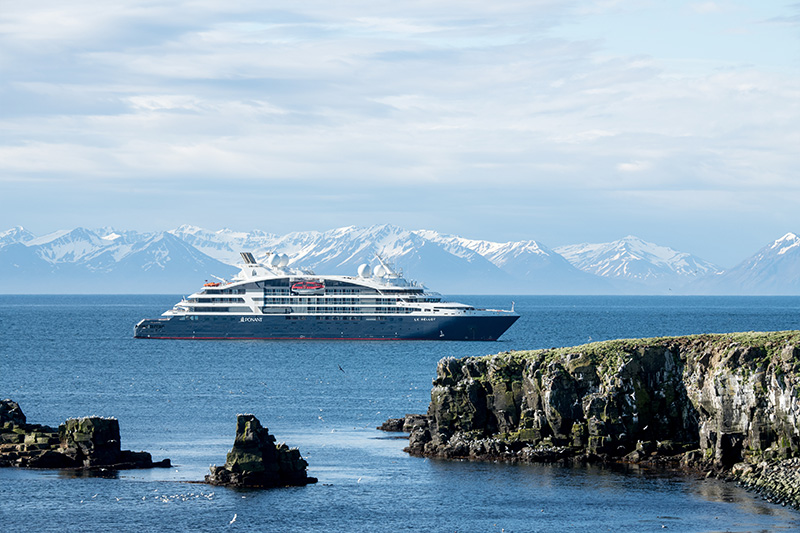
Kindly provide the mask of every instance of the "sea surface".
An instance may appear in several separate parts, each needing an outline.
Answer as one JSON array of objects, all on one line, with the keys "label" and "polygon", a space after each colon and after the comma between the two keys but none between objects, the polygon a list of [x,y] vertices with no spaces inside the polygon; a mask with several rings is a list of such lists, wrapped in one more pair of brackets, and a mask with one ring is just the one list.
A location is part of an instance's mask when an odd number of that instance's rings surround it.
[{"label": "sea surface", "polygon": [[[123,449],[150,451],[154,459],[171,458],[173,468],[122,472],[109,477],[78,477],[52,470],[0,469],[0,531],[371,531],[513,532],[564,531],[800,531],[800,513],[762,500],[731,483],[631,468],[518,465],[440,461],[408,457],[402,450],[407,441],[374,429],[388,418],[426,412],[437,362],[442,358],[489,354],[507,350],[568,346],[609,339],[679,335],[695,333],[800,329],[800,297],[643,297],[461,296],[451,298],[480,307],[509,308],[513,299],[521,318],[498,342],[376,341],[173,341],[133,339],[133,326],[140,318],[155,317],[179,300],[178,296],[0,296],[0,397],[17,400],[30,422],[56,426],[67,418],[96,415],[119,418]],[[211,464],[223,464],[233,442],[237,413],[254,413],[278,440],[300,449],[320,483],[300,488],[247,491],[199,485]]]}]

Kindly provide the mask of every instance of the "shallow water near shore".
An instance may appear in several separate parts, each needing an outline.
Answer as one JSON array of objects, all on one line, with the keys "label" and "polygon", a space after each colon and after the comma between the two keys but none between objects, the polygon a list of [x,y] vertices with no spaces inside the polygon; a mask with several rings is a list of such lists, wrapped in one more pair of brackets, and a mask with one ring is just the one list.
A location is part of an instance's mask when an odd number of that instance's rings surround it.
[{"label": "shallow water near shore", "polygon": [[[107,477],[77,477],[51,470],[0,469],[0,522],[3,530],[134,530],[382,531],[661,531],[665,528],[680,531],[791,531],[800,529],[800,512],[767,503],[730,483],[638,469],[432,461],[410,457],[401,451],[407,441],[374,429],[388,418],[426,411],[437,361],[444,357],[479,355],[509,350],[567,346],[608,339],[744,331],[800,330],[800,297],[514,297],[521,319],[497,342],[376,341],[372,342],[258,341],[161,341],[132,339],[132,327],[139,319],[156,317],[180,298],[173,296],[0,296],[0,396],[18,401],[29,422],[56,426],[68,417],[95,415],[119,418],[123,449],[147,450],[155,459],[172,458],[173,468],[120,472]],[[278,440],[299,448],[320,483],[305,487],[263,491],[239,491],[189,482],[202,480],[210,464],[222,464],[233,443],[236,413],[254,413]],[[462,296],[453,299],[481,307],[509,308],[512,297]]]}]

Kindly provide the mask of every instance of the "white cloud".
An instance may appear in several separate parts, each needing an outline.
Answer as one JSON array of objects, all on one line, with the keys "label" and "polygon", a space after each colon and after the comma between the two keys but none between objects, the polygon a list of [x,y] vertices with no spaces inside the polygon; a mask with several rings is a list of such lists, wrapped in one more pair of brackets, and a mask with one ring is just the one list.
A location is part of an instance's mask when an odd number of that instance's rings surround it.
[{"label": "white cloud", "polygon": [[559,137],[553,137],[552,140],[558,143],[564,143],[577,144],[590,142],[608,137],[612,137],[617,134],[614,132],[603,130],[589,130],[587,131],[581,131]]},{"label": "white cloud", "polygon": [[706,2],[692,3],[690,6],[692,10],[698,13],[716,13],[721,12],[725,9],[720,3],[711,1]]},{"label": "white cloud", "polygon": [[158,110],[186,110],[197,111],[202,107],[202,103],[195,97],[187,95],[141,95],[128,98],[134,109],[151,111]]},{"label": "white cloud", "polygon": [[648,170],[652,167],[652,163],[645,161],[631,161],[633,162],[619,163],[616,168],[620,171],[623,172],[642,172]]},{"label": "white cloud", "polygon": [[[335,183],[374,192],[397,183],[423,188],[427,182],[476,191],[475,206],[497,186],[517,191],[514,212],[523,212],[542,190],[569,202],[573,190],[685,190],[688,185],[733,193],[758,188],[791,188],[797,172],[800,79],[795,68],[776,66],[777,49],[757,24],[768,14],[729,11],[719,16],[719,2],[694,2],[677,11],[699,24],[708,19],[724,19],[724,28],[743,26],[750,34],[725,39],[761,39],[749,62],[643,52],[636,43],[637,29],[663,24],[667,50],[704,50],[730,41],[712,41],[720,32],[679,32],[681,19],[662,19],[663,12],[655,2],[412,1],[401,6],[368,2],[277,2],[192,0],[168,2],[122,0],[97,9],[96,2],[78,1],[68,5],[46,1],[8,5],[0,15],[0,88],[5,104],[0,112],[0,183],[27,177],[56,180],[68,175],[79,191],[84,180],[139,184],[142,180],[235,179],[271,187]],[[630,38],[610,47],[611,37],[620,33],[612,22],[619,13]],[[1,207],[9,227],[26,221],[14,219],[13,198]],[[772,35],[793,31],[791,27],[771,26]],[[774,17],[788,16],[784,8],[774,7]]]}]

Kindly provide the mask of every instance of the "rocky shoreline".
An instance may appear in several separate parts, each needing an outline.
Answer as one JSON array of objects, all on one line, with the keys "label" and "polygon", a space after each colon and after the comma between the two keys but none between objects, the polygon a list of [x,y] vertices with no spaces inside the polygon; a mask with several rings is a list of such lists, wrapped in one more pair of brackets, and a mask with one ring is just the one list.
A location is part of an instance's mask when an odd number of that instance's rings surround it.
[{"label": "rocky shoreline", "polygon": [[114,470],[171,467],[169,458],[154,463],[150,453],[121,450],[119,423],[115,418],[89,417],[68,419],[56,429],[48,426],[28,423],[24,414],[17,403],[8,399],[0,401],[0,467],[45,468],[83,470]]},{"label": "rocky shoreline", "polygon": [[800,331],[726,334],[610,341],[560,349],[512,352],[460,359],[448,358],[439,362],[427,414],[390,420],[378,429],[410,432],[407,452],[415,456],[451,459],[518,462],[618,462],[680,469],[736,481],[772,501],[800,508]]},{"label": "rocky shoreline", "polygon": [[800,458],[794,458],[782,461],[763,462],[753,465],[745,463],[736,466],[733,470],[731,478],[748,489],[757,493],[769,501],[783,505],[789,505],[796,508],[800,508],[798,504],[800,497]]}]

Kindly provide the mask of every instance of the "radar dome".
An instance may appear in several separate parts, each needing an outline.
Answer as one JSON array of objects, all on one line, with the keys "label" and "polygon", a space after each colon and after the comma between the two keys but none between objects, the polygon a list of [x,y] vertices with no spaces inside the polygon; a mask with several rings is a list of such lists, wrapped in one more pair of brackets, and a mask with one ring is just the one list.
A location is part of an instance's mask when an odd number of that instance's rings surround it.
[{"label": "radar dome", "polygon": [[358,268],[357,272],[359,277],[366,278],[370,277],[372,273],[370,266],[367,264],[361,264]]},{"label": "radar dome", "polygon": [[284,267],[288,265],[289,261],[289,256],[286,254],[280,254],[280,261],[279,265],[280,267]]},{"label": "radar dome", "polygon": [[280,254],[272,254],[270,257],[269,261],[269,265],[272,267],[278,267],[280,262],[281,257]]},{"label": "radar dome", "polygon": [[382,265],[378,265],[374,268],[373,273],[375,277],[383,277],[386,273],[385,269]]}]

